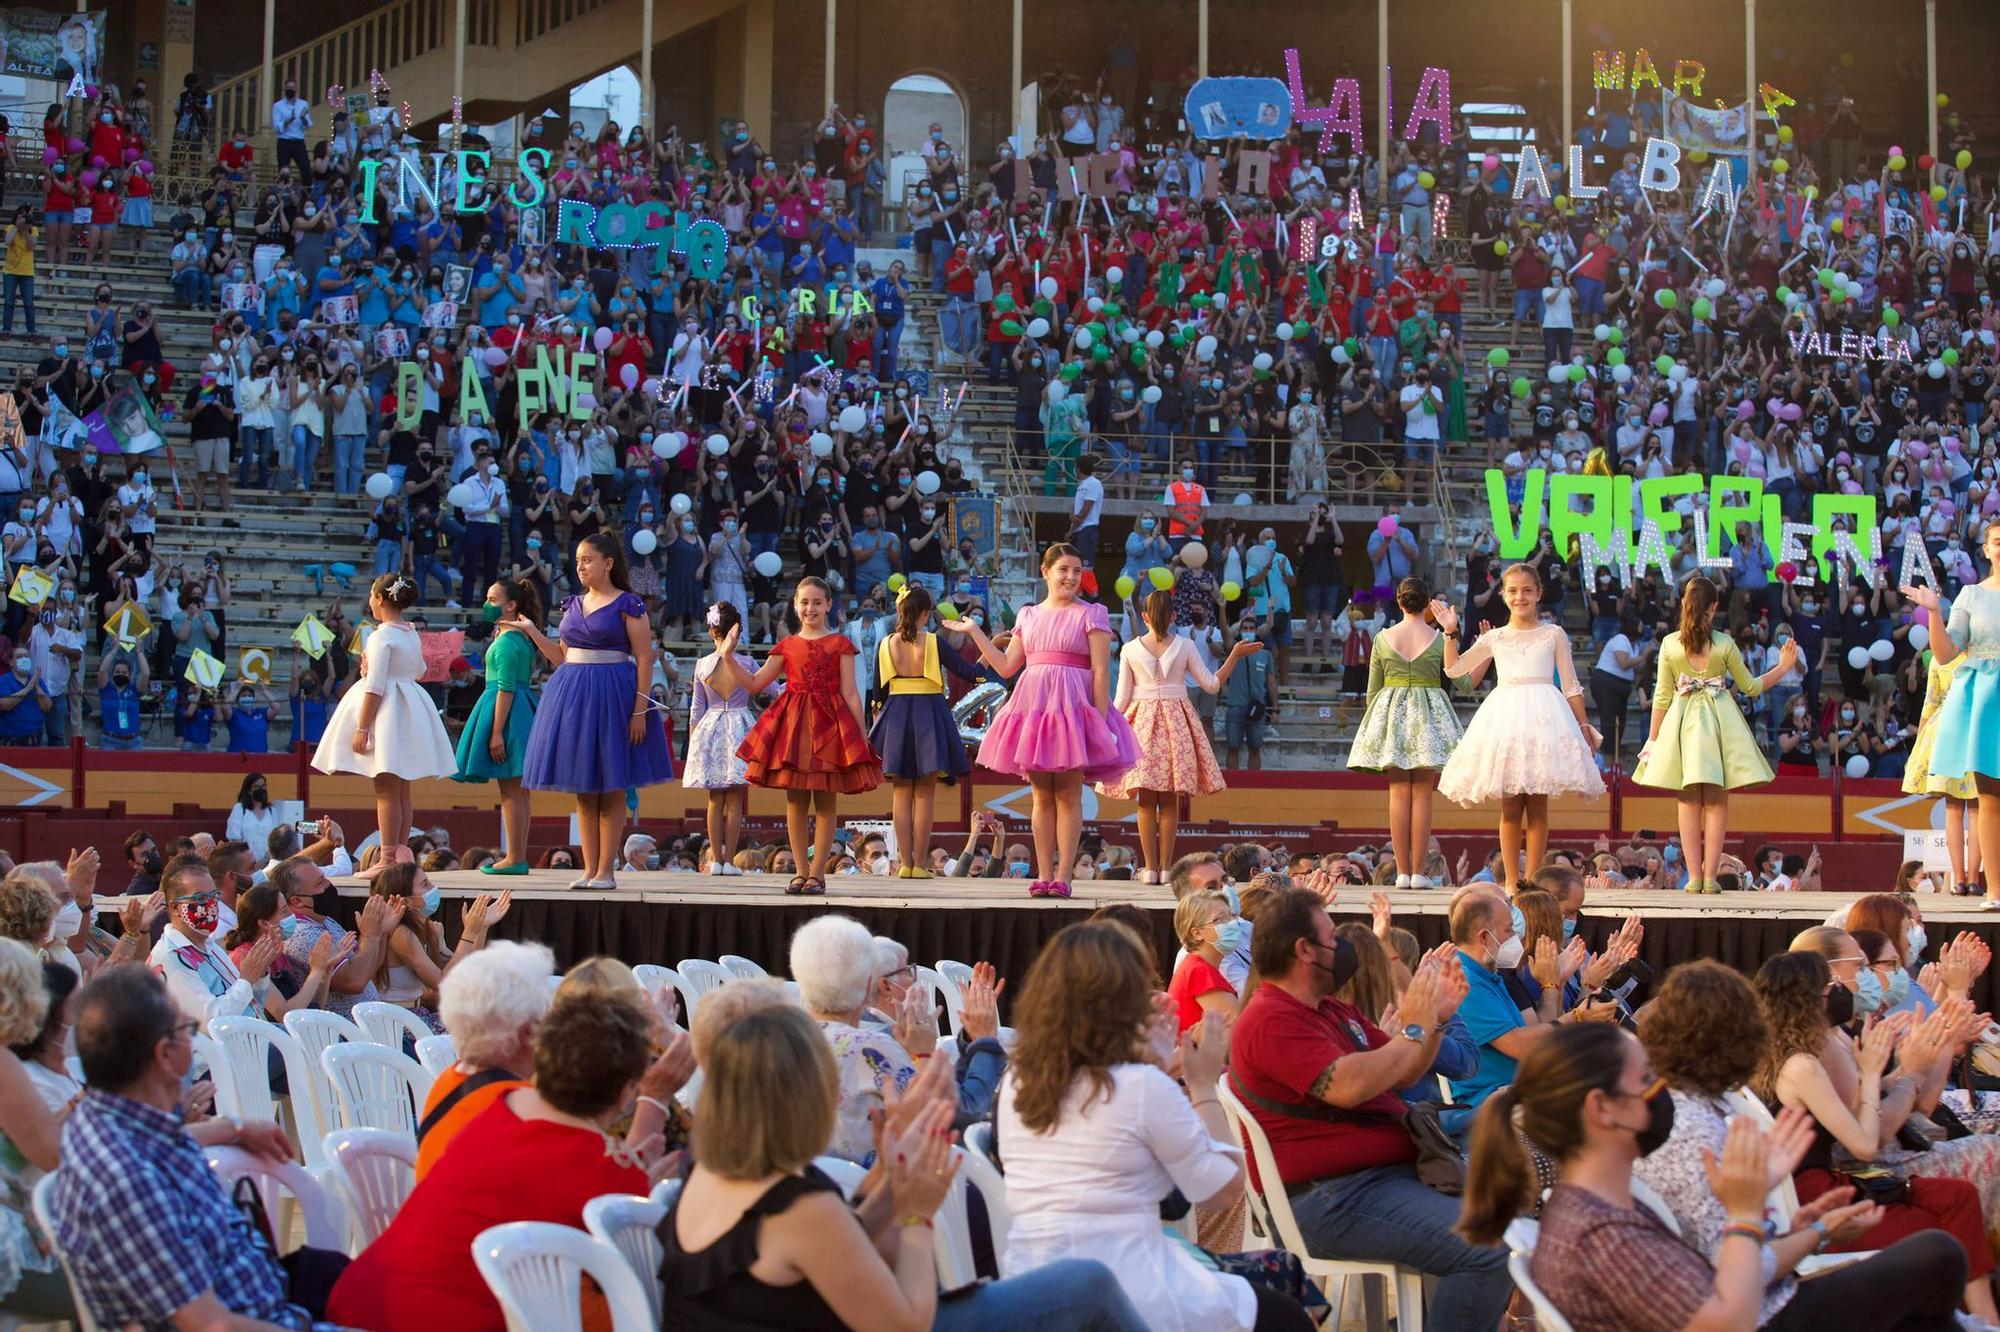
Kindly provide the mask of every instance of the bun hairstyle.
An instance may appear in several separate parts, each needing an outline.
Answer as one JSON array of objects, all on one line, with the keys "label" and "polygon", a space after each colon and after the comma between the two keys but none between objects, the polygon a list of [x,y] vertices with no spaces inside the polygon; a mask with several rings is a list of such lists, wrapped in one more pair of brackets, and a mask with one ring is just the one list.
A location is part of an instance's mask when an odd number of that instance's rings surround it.
[{"label": "bun hairstyle", "polygon": [[1707,651],[1711,641],[1709,618],[1720,597],[1713,582],[1704,575],[1694,574],[1683,585],[1678,630],[1683,650],[1701,654]]},{"label": "bun hairstyle", "polygon": [[711,637],[718,643],[722,642],[732,629],[740,625],[743,618],[733,602],[725,600],[712,604],[706,615],[706,622]]},{"label": "bun hairstyle", "polygon": [[1146,621],[1155,634],[1163,638],[1170,636],[1173,618],[1173,598],[1171,590],[1155,589],[1146,598],[1143,610]]},{"label": "bun hairstyle", "polygon": [[933,610],[933,599],[926,588],[914,582],[906,582],[896,595],[897,623],[895,632],[906,642],[918,642]]},{"label": "bun hairstyle", "polygon": [[[379,575],[371,585],[371,596],[400,613],[416,603],[417,597],[416,584],[410,576],[401,572]],[[198,590],[194,594],[200,596]]]},{"label": "bun hairstyle", "polygon": [[546,613],[533,581],[500,579],[495,581],[505,597],[516,604],[522,617],[538,627],[545,623]]},{"label": "bun hairstyle", "polygon": [[1042,557],[1040,565],[1041,571],[1045,573],[1049,570],[1060,560],[1065,557],[1074,558],[1081,562],[1082,558],[1079,549],[1066,542],[1056,542],[1047,547]]},{"label": "bun hairstyle", "polygon": [[1411,614],[1421,614],[1426,610],[1431,599],[1430,591],[1427,584],[1421,578],[1410,576],[1401,580],[1396,589],[1396,604],[1404,611]]},{"label": "bun hairstyle", "polygon": [[601,531],[582,537],[578,542],[578,547],[587,547],[606,559],[610,567],[609,581],[617,590],[628,593],[633,591],[622,541],[613,536]]}]

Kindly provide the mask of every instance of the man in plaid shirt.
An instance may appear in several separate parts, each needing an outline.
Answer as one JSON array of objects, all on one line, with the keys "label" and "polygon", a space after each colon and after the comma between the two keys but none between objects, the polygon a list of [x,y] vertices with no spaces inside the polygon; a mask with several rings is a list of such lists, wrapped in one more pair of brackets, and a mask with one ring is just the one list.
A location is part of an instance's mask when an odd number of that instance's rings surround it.
[{"label": "man in plaid shirt", "polygon": [[[204,1160],[203,1145],[236,1145],[269,1157],[290,1159],[289,1145],[278,1126],[217,1120],[188,1129],[181,1115],[182,1084],[192,1062],[191,1038],[198,1024],[179,1011],[161,980],[141,967],[107,970],[79,995],[75,1034],[88,1088],[62,1129],[62,1162],[52,1200],[54,1239],[73,1273],[78,1296],[101,1326],[127,1328],[312,1328],[312,1314],[292,1301],[286,1272],[267,1239],[232,1201]],[[343,1259],[311,1252],[299,1270]],[[331,1278],[316,1270],[314,1284],[330,1290]]]}]

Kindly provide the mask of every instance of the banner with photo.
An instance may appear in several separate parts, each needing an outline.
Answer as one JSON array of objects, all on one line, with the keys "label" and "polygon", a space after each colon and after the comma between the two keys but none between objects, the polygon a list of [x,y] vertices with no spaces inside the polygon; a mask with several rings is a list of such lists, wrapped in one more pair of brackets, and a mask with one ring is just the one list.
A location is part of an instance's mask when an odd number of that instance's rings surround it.
[{"label": "banner with photo", "polygon": [[954,496],[950,501],[951,539],[955,543],[968,539],[972,542],[974,557],[983,559],[995,555],[998,548],[998,499],[995,495],[974,493]]},{"label": "banner with photo", "polygon": [[1663,136],[1685,148],[1697,148],[1720,153],[1743,153],[1747,147],[1751,119],[1748,103],[1722,109],[1705,109],[1685,98],[1663,91]]},{"label": "banner with photo", "polygon": [[80,78],[87,86],[100,81],[106,13],[65,13],[23,8],[0,9],[0,73],[61,82],[66,85]]}]

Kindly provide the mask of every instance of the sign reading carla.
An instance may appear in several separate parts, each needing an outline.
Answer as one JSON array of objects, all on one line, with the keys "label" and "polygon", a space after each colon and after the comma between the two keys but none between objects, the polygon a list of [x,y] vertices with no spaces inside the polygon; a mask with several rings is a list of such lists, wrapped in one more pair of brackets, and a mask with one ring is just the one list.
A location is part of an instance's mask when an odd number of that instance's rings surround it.
[{"label": "sign reading carla", "polygon": [[[1485,471],[1485,485],[1500,556],[1511,561],[1527,557],[1545,529],[1557,551],[1567,551],[1573,537],[1580,543],[1586,565],[1610,564],[1621,570],[1662,566],[1672,576],[1669,536],[1688,524],[1675,501],[1706,495],[1706,510],[1697,503],[1691,516],[1699,558],[1706,566],[1724,562],[1725,543],[1733,546],[1738,525],[1749,522],[1760,527],[1773,569],[1788,562],[1796,566],[1798,582],[1812,583],[1808,554],[1824,580],[1833,577],[1828,551],[1845,560],[1872,586],[1881,544],[1875,496],[1825,492],[1813,496],[1811,524],[1784,521],[1779,497],[1753,477],[1681,475],[1647,478],[1638,482],[1638,538],[1634,534],[1633,477],[1621,475],[1549,474],[1539,467],[1527,471],[1518,517],[1507,497],[1508,476],[1499,468]],[[1844,530],[1835,525],[1842,516],[1848,520]]]}]

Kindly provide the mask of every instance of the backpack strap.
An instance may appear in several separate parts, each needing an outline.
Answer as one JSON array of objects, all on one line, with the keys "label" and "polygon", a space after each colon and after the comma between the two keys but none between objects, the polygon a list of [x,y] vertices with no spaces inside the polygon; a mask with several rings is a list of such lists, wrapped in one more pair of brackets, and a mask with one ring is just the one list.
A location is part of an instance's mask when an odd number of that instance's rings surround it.
[{"label": "backpack strap", "polygon": [[462,1101],[473,1092],[500,1082],[519,1080],[509,1070],[495,1067],[489,1067],[469,1076],[437,1103],[418,1125],[416,1137],[419,1143]]}]

